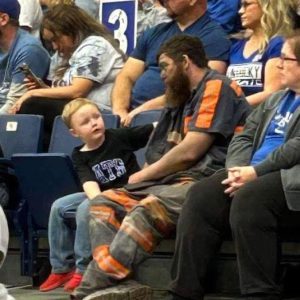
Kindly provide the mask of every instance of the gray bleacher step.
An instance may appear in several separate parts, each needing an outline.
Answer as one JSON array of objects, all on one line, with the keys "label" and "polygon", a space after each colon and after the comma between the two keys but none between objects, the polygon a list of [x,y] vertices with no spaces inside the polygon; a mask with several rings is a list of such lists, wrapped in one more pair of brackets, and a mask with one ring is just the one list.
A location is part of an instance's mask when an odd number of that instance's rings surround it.
[{"label": "gray bleacher step", "polygon": [[20,251],[18,250],[10,250],[8,253],[3,265],[2,266],[0,270],[0,282],[11,287],[16,286],[20,286],[29,285],[33,282],[32,281],[31,277],[21,276],[20,263]]}]

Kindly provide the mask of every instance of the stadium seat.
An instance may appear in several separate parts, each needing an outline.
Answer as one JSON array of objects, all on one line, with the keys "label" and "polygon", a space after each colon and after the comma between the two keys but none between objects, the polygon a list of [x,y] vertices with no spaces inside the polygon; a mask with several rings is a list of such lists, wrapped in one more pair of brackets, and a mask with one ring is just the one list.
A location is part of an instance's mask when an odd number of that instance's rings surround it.
[{"label": "stadium seat", "polygon": [[4,157],[9,159],[14,153],[36,153],[42,151],[42,141],[43,117],[38,115],[21,115],[0,115],[0,144],[3,150]]},{"label": "stadium seat", "polygon": [[[0,115],[0,144],[3,150],[4,159],[0,159],[2,164],[8,165],[9,174],[10,172],[13,179],[14,176],[14,167],[10,160],[11,156],[15,153],[19,153],[32,152],[36,153],[42,151],[43,125],[43,117],[38,115],[23,115]],[[27,246],[28,242],[27,221],[27,204],[23,197],[21,197],[20,192],[17,184],[12,184],[10,201],[8,207],[4,209],[8,222],[10,231],[10,235],[16,235],[20,238],[21,260],[21,275],[28,275],[28,255]]]},{"label": "stadium seat", "polygon": [[[81,144],[82,144],[81,140],[75,137],[70,134],[69,130],[62,120],[61,116],[56,116],[53,126],[51,138],[48,152],[52,153],[57,152],[65,153],[71,155],[73,148]],[[120,119],[118,115],[108,114],[102,114],[106,128],[115,128],[119,127]]]},{"label": "stadium seat", "polygon": [[12,159],[15,166],[15,172],[18,179],[22,196],[26,201],[28,205],[28,231],[29,241],[28,245],[29,261],[29,273],[32,277],[36,276],[37,272],[38,241],[40,237],[47,237],[47,232],[49,215],[52,203],[57,199],[63,196],[77,192],[82,191],[80,183],[77,174],[74,169],[71,159],[67,154],[57,153],[40,153],[38,154],[13,154]]}]

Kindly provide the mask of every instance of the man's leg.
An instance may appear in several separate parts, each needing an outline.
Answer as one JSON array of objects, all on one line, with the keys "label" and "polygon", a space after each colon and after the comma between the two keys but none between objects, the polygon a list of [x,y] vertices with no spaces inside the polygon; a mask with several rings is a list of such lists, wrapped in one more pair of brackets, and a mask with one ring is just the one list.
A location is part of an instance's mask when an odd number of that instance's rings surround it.
[{"label": "man's leg", "polygon": [[[103,222],[104,218],[99,219],[99,213],[101,210],[101,205],[106,205],[104,196],[101,202],[95,203],[94,200],[91,208],[90,233],[92,241],[93,255],[93,260],[89,265],[82,282],[78,289],[75,290],[76,299],[81,299],[85,296],[95,291],[115,284],[128,277],[134,267],[150,255],[154,248],[163,236],[167,236],[174,229],[182,204],[177,202],[183,202],[187,191],[192,183],[170,186],[166,185],[153,187],[145,190],[141,193],[130,194],[124,191],[117,190],[114,195],[114,191],[104,192],[103,194],[112,200],[110,205],[116,205],[121,203],[127,212],[127,216],[121,222],[117,216],[118,214],[117,206],[112,212],[107,211],[105,217],[107,222]],[[135,200],[143,194],[142,201]],[[167,199],[167,192],[171,196]],[[113,230],[115,236],[111,235]]]},{"label": "man's leg", "polygon": [[246,295],[252,295],[253,299],[264,299],[264,297],[271,296],[280,298],[281,289],[279,283],[279,259],[280,255],[278,237],[279,221],[284,213],[288,211],[284,194],[282,187],[280,172],[278,171],[259,177],[255,180],[246,184],[238,190],[232,201],[230,221],[235,241],[239,270],[241,294]]},{"label": "man's leg", "polygon": [[224,193],[224,187],[220,182],[227,177],[227,171],[221,171],[211,177],[202,179],[189,190],[186,201],[183,206],[181,214],[178,221],[177,230],[175,251],[171,273],[172,281],[170,287],[171,292],[174,293],[174,299],[193,299],[198,300],[203,299],[204,291],[204,283],[209,263],[219,248],[222,241],[222,235],[225,230],[229,228],[229,213],[230,199]]}]

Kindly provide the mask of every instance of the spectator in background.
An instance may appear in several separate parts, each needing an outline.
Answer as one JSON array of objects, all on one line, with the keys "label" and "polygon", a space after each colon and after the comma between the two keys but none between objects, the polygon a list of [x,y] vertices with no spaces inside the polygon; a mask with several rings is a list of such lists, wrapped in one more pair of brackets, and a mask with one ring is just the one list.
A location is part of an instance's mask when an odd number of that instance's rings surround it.
[{"label": "spectator in background", "polygon": [[[128,123],[126,119],[131,109],[138,107],[144,103],[143,109],[139,109],[133,113],[137,113],[141,110],[156,108],[161,108],[165,105],[165,100],[164,96],[165,88],[164,84],[160,77],[160,73],[156,57],[157,52],[162,43],[172,36],[179,34],[188,34],[196,36],[202,40],[209,63],[209,67],[225,74],[229,52],[230,43],[221,27],[210,19],[206,9],[207,4],[205,0],[197,0],[193,1],[185,0],[180,1],[164,0],[163,3],[172,21],[158,25],[146,31],[141,35],[133,52],[125,64],[124,67],[116,79],[112,94],[112,104],[114,113],[120,115],[122,124]],[[148,102],[154,99],[154,101]]]},{"label": "spectator in background", "polygon": [[50,58],[47,52],[42,46],[40,41],[25,31],[19,28],[18,20],[20,11],[20,6],[17,0],[0,0],[0,13],[2,20],[0,24],[0,114],[4,114],[8,113],[10,109],[21,96],[27,92],[27,86],[23,82],[25,77],[19,68],[25,62],[39,78],[46,78],[49,68]]},{"label": "spectator in background", "polygon": [[144,31],[157,25],[162,23],[169,22],[171,21],[170,17],[167,15],[167,11],[161,4],[158,0],[139,0],[138,5],[138,9],[137,30],[137,36],[140,36]]},{"label": "spectator in background", "polygon": [[292,32],[293,28],[293,23],[286,0],[242,0],[239,12],[242,25],[246,30],[247,35],[233,42],[230,52],[229,66],[227,70],[227,76],[232,79],[238,82],[247,97],[248,102],[252,105],[256,105],[262,102],[272,93],[283,87],[281,82],[277,65],[280,59],[280,54],[283,43],[283,36]]},{"label": "spectator in background", "polygon": [[[51,81],[51,74],[53,74],[55,70],[61,61],[59,57],[57,51],[56,53],[52,47],[52,43],[49,41],[44,40],[42,33],[41,36],[41,40],[43,44],[44,48],[45,47],[52,57],[51,58],[51,62],[48,80]],[[56,5],[62,4],[69,5],[74,5],[74,0],[40,0],[40,2],[42,6],[43,13],[45,14],[47,11],[49,9]]]},{"label": "spectator in background", "polygon": [[98,20],[99,20],[99,4],[100,0],[75,0],[75,4],[79,7],[86,11],[86,12],[94,18]]},{"label": "spectator in background", "polygon": [[294,27],[295,29],[299,29],[300,27],[300,1],[298,0],[287,0],[290,7],[290,12],[294,21]]},{"label": "spectator in background", "polygon": [[125,56],[119,48],[117,43],[107,29],[84,11],[80,8],[74,5],[56,5],[45,14],[42,26],[43,38],[49,41],[62,59],[53,76],[51,88],[43,88],[33,85],[34,89],[32,89],[22,96],[13,107],[12,113],[16,112],[30,114],[39,114],[44,116],[45,120],[45,134],[49,137],[55,116],[60,115],[66,102],[78,97],[87,97],[96,103],[101,110],[111,111],[110,95],[113,84],[117,74],[123,66]]},{"label": "spectator in background", "polygon": [[21,8],[19,18],[19,23],[20,27],[28,31],[36,37],[39,38],[40,34],[39,34],[42,21],[43,17],[43,14],[41,6],[39,0],[18,0]]},{"label": "spectator in background", "polygon": [[241,24],[238,12],[240,8],[240,4],[241,0],[208,0],[208,11],[212,19],[222,26],[226,33],[230,34],[238,32],[241,28]]}]

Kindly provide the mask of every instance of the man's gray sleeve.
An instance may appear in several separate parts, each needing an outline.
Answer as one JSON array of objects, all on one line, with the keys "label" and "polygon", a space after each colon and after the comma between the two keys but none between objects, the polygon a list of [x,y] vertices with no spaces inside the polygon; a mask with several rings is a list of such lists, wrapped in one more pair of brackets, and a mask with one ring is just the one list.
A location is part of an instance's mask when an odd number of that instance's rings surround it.
[{"label": "man's gray sleeve", "polygon": [[25,93],[27,92],[27,88],[25,84],[21,83],[11,83],[10,89],[6,97],[6,101],[4,105],[0,108],[0,114],[5,114],[9,113],[10,108],[14,105],[17,100]]}]

